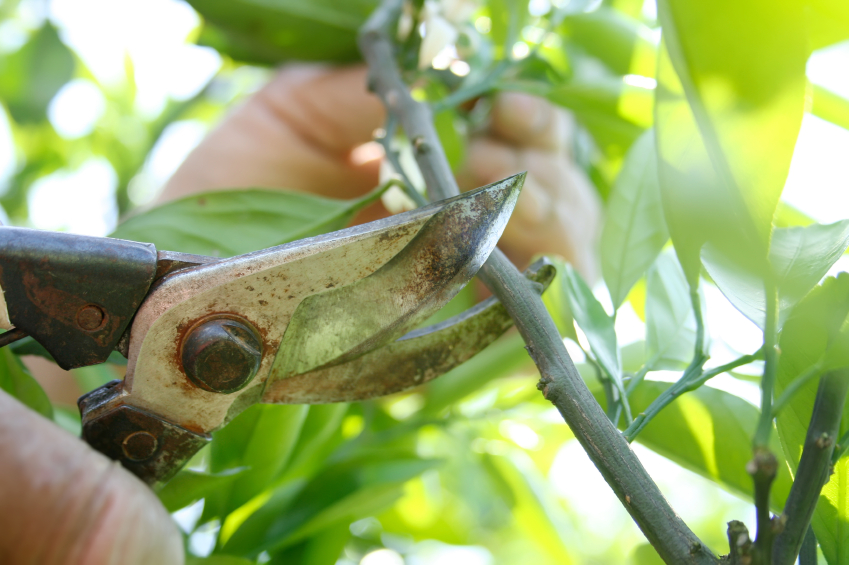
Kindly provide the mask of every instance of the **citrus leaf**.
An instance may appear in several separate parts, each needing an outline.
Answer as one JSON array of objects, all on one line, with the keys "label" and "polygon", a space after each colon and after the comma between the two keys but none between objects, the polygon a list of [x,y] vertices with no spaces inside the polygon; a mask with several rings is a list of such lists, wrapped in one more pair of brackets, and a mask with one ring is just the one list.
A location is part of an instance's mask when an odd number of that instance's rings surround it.
[{"label": "citrus leaf", "polygon": [[220,257],[229,257],[340,229],[346,226],[359,210],[378,199],[385,189],[378,189],[358,199],[348,200],[330,199],[294,191],[248,189],[250,190],[216,191],[192,196],[171,202],[130,217],[117,227],[111,237],[154,243],[160,249]]},{"label": "citrus leaf", "polygon": [[639,138],[629,151],[608,200],[607,215],[601,238],[602,271],[615,309],[621,305],[634,285],[655,260],[669,237],[664,220],[657,177],[657,165],[653,131],[649,131]]}]

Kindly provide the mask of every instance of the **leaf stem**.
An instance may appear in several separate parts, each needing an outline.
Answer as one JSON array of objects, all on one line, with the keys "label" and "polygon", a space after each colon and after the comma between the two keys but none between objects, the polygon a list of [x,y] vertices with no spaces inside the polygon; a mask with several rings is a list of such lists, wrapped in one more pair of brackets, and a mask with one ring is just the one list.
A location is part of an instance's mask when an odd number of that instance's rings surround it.
[{"label": "leaf stem", "polygon": [[770,279],[765,282],[766,300],[766,319],[764,333],[764,370],[761,385],[762,392],[761,401],[761,414],[753,440],[753,444],[755,448],[768,446],[773,426],[773,410],[772,406],[778,359],[777,338],[778,298],[776,285]]},{"label": "leaf stem", "polygon": [[809,526],[801,547],[799,558],[799,565],[817,565],[818,556],[817,555],[817,539],[811,526]]},{"label": "leaf stem", "polygon": [[[557,328],[539,296],[501,251],[495,249],[478,275],[503,304],[513,319],[541,376],[538,387],[558,409],[604,478],[664,561],[670,564],[718,564],[718,560],[672,509],[639,460],[596,402],[568,355]],[[369,86],[384,102],[388,113],[397,115],[408,137],[412,141],[416,157],[431,198],[437,200],[460,194],[435,130],[429,108],[413,99],[401,76],[395,59],[392,40],[392,28],[400,13],[404,0],[383,0],[360,30],[359,46],[369,67]]]},{"label": "leaf stem", "polygon": [[392,141],[394,138],[397,130],[398,122],[397,116],[389,115],[386,122],[385,133],[378,141],[384,149],[385,156],[396,173],[402,178],[398,185],[413,202],[419,207],[426,205],[428,203],[426,198],[420,193],[415,188],[400,162],[399,152],[392,148]]},{"label": "leaf stem", "polygon": [[821,362],[819,361],[807,369],[800,375],[793,380],[785,389],[779,397],[773,404],[772,409],[773,418],[777,417],[782,409],[795,395],[803,387],[811,380],[821,374],[822,370]]},{"label": "leaf stem", "polygon": [[808,429],[802,454],[784,510],[783,517],[787,520],[784,529],[776,538],[773,547],[774,565],[792,565],[799,553],[823,486],[829,479],[832,456],[843,410],[849,388],[849,370],[844,369],[827,373],[821,378]]}]

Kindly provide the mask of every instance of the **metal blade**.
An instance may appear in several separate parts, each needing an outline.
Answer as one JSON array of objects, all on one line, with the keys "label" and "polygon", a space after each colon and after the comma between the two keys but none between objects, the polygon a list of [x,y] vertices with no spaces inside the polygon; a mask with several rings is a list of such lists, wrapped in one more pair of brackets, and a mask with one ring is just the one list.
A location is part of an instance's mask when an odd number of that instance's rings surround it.
[{"label": "metal blade", "polygon": [[396,339],[428,318],[452,298],[475,274],[494,248],[512,211],[518,193],[517,178],[513,177],[480,190],[474,198],[461,197],[446,205],[445,212],[431,219],[402,252],[373,274],[348,286],[327,291],[306,298],[299,306],[289,325],[267,384],[322,367],[346,362]]},{"label": "metal blade", "polygon": [[[351,359],[396,339],[447,302],[474,273],[493,248],[515,204],[524,175],[518,175],[487,187],[383,220],[228,259],[178,270],[158,280],[136,315],[131,329],[127,372],[120,401],[159,416],[193,431],[206,432],[216,429],[260,398],[270,377],[279,378]],[[185,375],[183,344],[211,319],[218,317],[245,323],[249,330],[229,334],[237,342],[257,340],[245,349],[250,354],[259,353],[258,366],[245,386],[215,392]],[[226,374],[230,368],[226,362],[212,368]],[[378,308],[364,307],[369,301],[381,301]],[[227,332],[233,329],[229,322],[221,322]]]},{"label": "metal blade", "polygon": [[[394,342],[344,363],[312,371],[268,384],[263,403],[306,404],[364,400],[403,391],[425,383],[447,372],[469,359],[505,333],[514,324],[503,305],[494,297],[490,297],[469,310],[438,324],[410,332]],[[554,265],[543,259],[534,263],[524,274],[528,279],[539,284],[540,293],[546,289],[556,274]]]}]

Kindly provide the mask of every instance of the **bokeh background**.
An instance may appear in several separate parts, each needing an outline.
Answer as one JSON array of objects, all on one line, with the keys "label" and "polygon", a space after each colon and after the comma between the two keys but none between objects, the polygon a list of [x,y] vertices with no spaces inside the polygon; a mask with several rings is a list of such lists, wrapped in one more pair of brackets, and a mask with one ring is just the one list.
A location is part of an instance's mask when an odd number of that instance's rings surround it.
[{"label": "bokeh background", "polygon": [[[7,224],[99,236],[110,234],[123,216],[149,204],[185,156],[232,107],[266,82],[274,70],[235,62],[210,47],[197,45],[202,20],[188,3],[171,0],[1,0],[0,17],[0,220]],[[449,402],[448,415],[420,428],[415,437],[417,453],[446,461],[407,482],[390,508],[345,525],[352,537],[345,543],[339,565],[546,563],[612,564],[657,562],[641,534],[618,503],[554,409],[535,393],[533,366],[521,359],[504,371],[510,374]],[[849,130],[809,113],[805,115],[782,200],[815,221],[826,223],[849,217]],[[638,444],[634,448],[675,509],[714,550],[725,553],[724,523],[733,518],[754,524],[751,504]],[[715,288],[706,287],[713,356],[720,360],[760,346],[760,332],[731,306]],[[814,52],[806,69],[810,82],[849,99],[849,41]],[[202,501],[174,514],[187,535],[189,552],[202,557],[210,552],[221,524],[213,521],[197,527],[204,508]],[[380,415],[400,425],[422,409],[422,397],[412,394],[379,402]],[[611,1],[604,6],[627,5],[647,41],[658,41],[654,0],[635,3]],[[620,344],[640,343],[645,327],[631,308],[624,308],[616,319]],[[759,392],[755,383],[724,375],[708,383],[757,405]],[[346,412],[340,426],[344,437],[357,437],[369,417],[367,407]],[[515,56],[527,54],[537,36],[531,23],[512,48]],[[532,17],[544,15],[553,8],[547,0],[532,0],[527,7]],[[75,376],[85,388],[100,377],[81,371]],[[628,75],[643,87],[653,88],[653,78]],[[73,430],[73,410],[57,411]],[[656,372],[650,378],[669,381],[677,374]],[[848,264],[844,256],[831,271],[845,270]],[[598,300],[609,303],[605,290],[598,289]],[[577,362],[584,354],[571,343]]]}]

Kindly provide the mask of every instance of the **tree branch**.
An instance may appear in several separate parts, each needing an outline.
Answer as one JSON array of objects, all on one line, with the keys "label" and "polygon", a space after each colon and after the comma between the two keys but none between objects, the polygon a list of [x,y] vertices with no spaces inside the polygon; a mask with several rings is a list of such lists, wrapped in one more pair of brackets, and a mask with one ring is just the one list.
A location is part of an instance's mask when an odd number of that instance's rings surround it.
[{"label": "tree branch", "polygon": [[839,430],[839,426],[849,386],[849,370],[829,372],[821,378],[800,462],[784,510],[786,525],[774,542],[773,551],[775,565],[792,565],[799,553],[822,488],[829,478],[831,470],[831,458]]},{"label": "tree branch", "polygon": [[[627,443],[608,419],[586,386],[568,355],[557,329],[538,295],[526,284],[525,278],[497,248],[481,269],[479,276],[507,309],[524,339],[541,375],[539,387],[547,399],[554,403],[600,472],[664,561],[671,564],[715,564],[719,561],[674,512]],[[359,45],[370,69],[369,86],[384,102],[388,113],[398,116],[404,129],[414,148],[417,161],[432,199],[443,199],[460,193],[433,125],[429,108],[413,99],[399,72],[394,56],[392,39],[394,27],[404,0],[384,0],[360,31]]]}]

